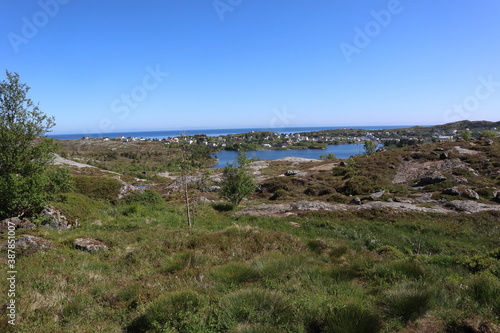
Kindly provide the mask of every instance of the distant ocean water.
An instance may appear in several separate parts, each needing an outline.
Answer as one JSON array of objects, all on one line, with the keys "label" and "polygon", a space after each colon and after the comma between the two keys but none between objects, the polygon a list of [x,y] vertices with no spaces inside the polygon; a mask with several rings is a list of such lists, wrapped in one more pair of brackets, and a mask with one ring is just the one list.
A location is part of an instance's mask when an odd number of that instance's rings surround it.
[{"label": "distant ocean water", "polygon": [[208,136],[221,136],[231,134],[235,134],[246,133],[254,131],[270,131],[278,133],[290,133],[309,132],[334,129],[352,129],[375,130],[405,128],[411,127],[415,125],[402,125],[398,126],[349,126],[333,127],[329,126],[321,127],[299,127],[277,128],[272,129],[268,128],[250,128],[228,129],[206,129],[184,130],[149,131],[114,132],[112,133],[87,133],[65,134],[49,134],[48,137],[65,140],[69,140],[80,139],[86,136],[95,138],[102,137],[106,137],[113,138],[122,136],[127,137],[133,137],[155,139],[160,139],[168,137],[176,137],[182,134],[189,135],[204,134]]}]

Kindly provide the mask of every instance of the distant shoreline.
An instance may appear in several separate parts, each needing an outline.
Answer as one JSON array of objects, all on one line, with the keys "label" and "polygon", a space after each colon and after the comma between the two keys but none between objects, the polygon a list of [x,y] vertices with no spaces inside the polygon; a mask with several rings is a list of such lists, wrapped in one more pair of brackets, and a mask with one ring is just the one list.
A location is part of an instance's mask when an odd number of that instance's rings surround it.
[{"label": "distant shoreline", "polygon": [[210,137],[255,132],[261,132],[265,131],[283,134],[309,132],[344,129],[363,130],[369,130],[402,129],[418,126],[427,127],[433,125],[398,125],[396,126],[384,125],[382,126],[331,126],[299,127],[271,128],[248,128],[226,129],[205,129],[183,130],[148,131],[128,131],[118,132],[96,133],[50,134],[46,137],[64,140],[69,140],[80,139],[84,137],[98,138],[101,137],[115,138],[120,137],[135,137],[149,139],[161,139],[167,137],[176,137],[182,135],[194,135],[203,134]]}]

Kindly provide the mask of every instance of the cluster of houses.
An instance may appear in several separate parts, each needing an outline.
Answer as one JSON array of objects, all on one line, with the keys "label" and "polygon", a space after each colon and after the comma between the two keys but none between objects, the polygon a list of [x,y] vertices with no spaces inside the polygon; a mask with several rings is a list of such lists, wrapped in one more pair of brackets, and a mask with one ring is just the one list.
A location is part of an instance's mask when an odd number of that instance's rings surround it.
[{"label": "cluster of houses", "polygon": [[[431,133],[415,133],[407,129],[402,131],[385,131],[365,132],[358,131],[354,134],[346,132],[341,134],[337,131],[331,131],[336,135],[331,135],[323,133],[291,133],[281,134],[270,132],[254,132],[242,134],[235,134],[223,136],[208,137],[205,135],[199,135],[180,137],[169,137],[161,139],[153,138],[149,138],[127,137],[121,136],[113,138],[103,137],[96,139],[102,141],[109,141],[136,142],[140,141],[145,142],[161,142],[168,145],[183,142],[190,144],[197,142],[204,144],[210,147],[220,148],[224,148],[230,145],[238,145],[244,143],[250,143],[259,142],[261,146],[266,148],[277,147],[287,147],[291,145],[303,142],[313,142],[330,144],[341,143],[362,143],[366,141],[389,142],[399,142],[401,139],[422,141],[426,139],[430,139],[444,141],[450,141],[455,139],[459,135],[457,130],[453,130],[449,132],[435,130]],[[88,141],[91,137],[84,137]],[[496,127],[490,130],[497,131]]]}]

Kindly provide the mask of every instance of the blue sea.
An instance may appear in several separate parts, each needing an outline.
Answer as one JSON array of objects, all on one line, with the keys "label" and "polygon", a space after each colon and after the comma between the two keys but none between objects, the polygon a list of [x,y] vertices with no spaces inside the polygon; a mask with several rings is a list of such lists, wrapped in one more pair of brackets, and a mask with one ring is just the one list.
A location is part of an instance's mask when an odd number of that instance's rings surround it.
[{"label": "blue sea", "polygon": [[80,139],[86,136],[95,138],[104,137],[114,138],[122,136],[127,137],[131,137],[157,139],[161,139],[169,137],[176,137],[182,135],[190,135],[203,134],[209,136],[220,136],[232,134],[248,133],[254,131],[270,131],[278,133],[295,133],[347,128],[352,129],[377,130],[387,129],[406,128],[414,126],[403,125],[399,126],[355,126],[333,127],[329,126],[319,127],[299,127],[277,128],[250,128],[228,129],[204,129],[176,130],[154,131],[138,131],[124,132],[102,133],[87,133],[65,134],[49,134],[48,137],[65,140],[69,140]]}]

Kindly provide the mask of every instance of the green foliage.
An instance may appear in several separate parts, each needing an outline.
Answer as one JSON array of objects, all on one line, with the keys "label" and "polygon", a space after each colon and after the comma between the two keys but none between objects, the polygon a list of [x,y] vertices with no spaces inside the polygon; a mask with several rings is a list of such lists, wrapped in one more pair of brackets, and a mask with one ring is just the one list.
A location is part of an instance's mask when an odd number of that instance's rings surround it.
[{"label": "green foliage", "polygon": [[143,205],[154,205],[161,204],[165,202],[162,197],[158,192],[148,189],[144,191],[142,191],[134,192],[125,197],[124,201],[129,204],[133,203],[137,203]]},{"label": "green foliage", "polygon": [[409,321],[414,321],[422,316],[431,308],[432,298],[431,292],[423,286],[403,285],[403,286],[396,288],[385,293],[381,303],[384,312],[388,317],[398,319],[405,323]]},{"label": "green foliage", "polygon": [[323,160],[335,160],[338,158],[332,153],[328,153],[330,154],[324,154],[320,155],[320,159]]},{"label": "green foliage", "polygon": [[64,200],[59,201],[52,203],[55,208],[61,210],[64,215],[71,220],[75,220],[88,219],[94,216],[99,214],[99,211],[104,209],[105,205],[101,202],[94,200],[83,194],[70,192],[64,195]]},{"label": "green foliage", "polygon": [[363,147],[366,155],[371,155],[375,153],[378,147],[378,145],[375,141],[367,140],[365,142]]},{"label": "green foliage", "polygon": [[499,133],[495,131],[491,130],[485,130],[480,133],[480,137],[485,138],[495,138],[499,136]]},{"label": "green foliage", "polygon": [[239,205],[240,202],[254,192],[257,184],[254,182],[253,177],[247,166],[249,162],[246,154],[240,151],[238,154],[238,166],[233,166],[232,164],[228,163],[223,172],[223,184],[221,190],[221,196],[230,202],[235,205]]},{"label": "green foliage", "polygon": [[220,302],[220,306],[222,310],[221,320],[224,325],[229,328],[233,328],[240,324],[270,324],[276,327],[291,330],[298,324],[296,312],[287,298],[279,293],[261,289],[243,289],[227,295]]},{"label": "green foliage", "polygon": [[485,275],[483,276],[476,276],[472,278],[466,291],[469,296],[481,306],[486,307],[491,307],[495,308],[499,311],[498,315],[500,316],[500,281],[496,278]]},{"label": "green foliage", "polygon": [[220,212],[226,212],[231,211],[235,208],[233,204],[231,203],[220,202],[216,202],[211,204],[212,208]]},{"label": "green foliage", "polygon": [[194,267],[201,263],[205,262],[205,259],[202,255],[198,254],[194,251],[190,250],[185,252],[180,253],[166,259],[162,268],[161,271],[167,273],[173,273],[187,268]]},{"label": "green foliage", "polygon": [[286,190],[282,189],[277,189],[274,193],[269,199],[270,200],[276,200],[286,198],[289,194]]},{"label": "green foliage", "polygon": [[184,292],[170,293],[162,296],[148,306],[144,314],[132,321],[128,328],[129,332],[177,332],[181,333],[202,332],[203,323],[201,318],[196,315],[198,311],[204,302],[203,298],[199,295],[191,291],[182,291]]},{"label": "green foliage", "polygon": [[384,281],[392,282],[402,280],[420,280],[426,278],[426,273],[424,269],[419,265],[417,263],[405,261],[396,261],[398,262],[380,264],[375,267],[374,276]]},{"label": "green foliage", "polygon": [[321,332],[350,333],[376,333],[380,331],[382,327],[382,322],[380,317],[372,312],[365,309],[357,305],[350,304],[345,306],[337,308],[330,312],[321,320],[323,328],[322,327]]},{"label": "green foliage", "polygon": [[498,259],[487,255],[477,255],[473,256],[468,256],[461,259],[457,262],[473,273],[478,273],[483,271],[487,271],[495,268],[497,263],[498,263]]},{"label": "green foliage", "polygon": [[233,333],[285,333],[286,331],[277,328],[269,324],[240,324],[235,327],[231,330],[228,332]]},{"label": "green foliage", "polygon": [[31,99],[27,98],[27,94],[30,89],[27,85],[19,82],[19,75],[6,71],[7,80],[0,83],[0,218],[15,216],[27,216],[35,214],[45,206],[53,193],[47,185],[47,179],[44,173],[47,167],[52,161],[56,147],[52,140],[43,137],[54,125],[54,119],[41,112]]},{"label": "green foliage", "polygon": [[405,259],[405,255],[399,250],[392,246],[387,245],[376,248],[375,250],[378,254],[388,258],[395,259]]},{"label": "green foliage", "polygon": [[260,273],[253,267],[244,264],[238,263],[229,263],[229,264],[219,267],[213,273],[216,278],[220,281],[230,284],[241,284],[245,283],[258,281],[261,277]]},{"label": "green foliage", "polygon": [[47,192],[52,194],[52,199],[57,199],[61,200],[63,194],[74,191],[75,189],[75,182],[68,169],[63,167],[56,167],[48,169],[46,175],[48,179],[48,184],[46,188]]},{"label": "green foliage", "polygon": [[122,185],[118,180],[107,176],[103,176],[96,178],[95,176],[81,175],[75,175],[74,178],[77,192],[86,195],[91,198],[103,200],[107,201],[112,202],[116,201],[121,189]]},{"label": "green foliage", "polygon": [[376,184],[370,179],[364,176],[354,176],[348,180],[340,190],[346,195],[357,195],[372,193],[375,189]]},{"label": "green foliage", "polygon": [[467,130],[463,130],[465,131],[460,131],[459,133],[463,140],[468,141],[470,141],[472,139],[472,135],[471,131]]}]

